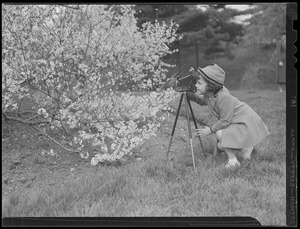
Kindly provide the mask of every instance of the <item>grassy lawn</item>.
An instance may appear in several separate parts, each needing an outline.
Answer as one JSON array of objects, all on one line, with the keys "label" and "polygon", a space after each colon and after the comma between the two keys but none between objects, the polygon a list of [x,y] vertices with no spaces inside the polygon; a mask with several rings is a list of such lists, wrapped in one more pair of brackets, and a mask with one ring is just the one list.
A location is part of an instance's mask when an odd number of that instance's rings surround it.
[{"label": "grassy lawn", "polygon": [[[173,166],[166,166],[164,160],[175,116],[171,115],[169,120],[162,127],[161,131],[138,149],[139,159],[124,164],[111,166],[91,166],[87,160],[82,170],[74,176],[67,175],[70,173],[59,173],[60,179],[52,185],[48,184],[46,179],[40,186],[34,185],[17,189],[2,197],[2,217],[16,216],[20,217],[43,216],[49,217],[58,216],[68,216],[72,217],[83,216],[110,216],[114,217],[125,216],[133,217],[138,216],[173,216],[177,217],[200,216],[247,216],[254,217],[263,225],[285,225],[286,221],[286,104],[285,94],[274,90],[262,91],[231,91],[234,96],[247,103],[259,114],[269,128],[271,136],[256,147],[257,152],[249,163],[240,158],[241,166],[234,170],[226,170],[224,166],[227,160],[226,156],[222,154],[215,159],[209,158],[203,159],[199,152],[199,143],[195,137],[193,139],[197,171],[193,170],[186,120],[184,116],[179,117],[170,154],[174,156]],[[208,108],[192,103],[193,109],[197,120],[203,123],[210,124],[217,120],[209,112]],[[172,105],[177,108],[178,100]],[[180,114],[184,115],[183,107]],[[45,163],[44,166],[52,166]]]}]

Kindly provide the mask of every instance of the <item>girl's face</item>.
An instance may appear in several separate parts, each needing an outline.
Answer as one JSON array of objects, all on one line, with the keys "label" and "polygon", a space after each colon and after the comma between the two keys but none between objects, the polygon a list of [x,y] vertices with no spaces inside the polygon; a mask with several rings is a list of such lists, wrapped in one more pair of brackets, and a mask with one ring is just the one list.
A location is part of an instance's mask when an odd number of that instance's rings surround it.
[{"label": "girl's face", "polygon": [[196,85],[197,91],[196,93],[202,95],[206,93],[206,89],[207,83],[202,77],[201,75],[199,80],[198,80]]}]

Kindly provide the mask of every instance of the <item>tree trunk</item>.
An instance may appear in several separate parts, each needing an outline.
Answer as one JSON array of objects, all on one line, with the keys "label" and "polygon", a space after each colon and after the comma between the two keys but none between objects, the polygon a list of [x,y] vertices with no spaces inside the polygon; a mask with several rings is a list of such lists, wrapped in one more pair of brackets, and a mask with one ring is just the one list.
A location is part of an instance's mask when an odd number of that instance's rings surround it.
[{"label": "tree trunk", "polygon": [[181,68],[181,64],[180,51],[180,45],[179,41],[175,42],[178,44],[176,45],[178,50],[177,54],[176,63],[176,68],[178,72]]},{"label": "tree trunk", "polygon": [[196,70],[198,68],[199,60],[199,55],[198,48],[198,44],[196,43],[195,47],[196,45]]}]

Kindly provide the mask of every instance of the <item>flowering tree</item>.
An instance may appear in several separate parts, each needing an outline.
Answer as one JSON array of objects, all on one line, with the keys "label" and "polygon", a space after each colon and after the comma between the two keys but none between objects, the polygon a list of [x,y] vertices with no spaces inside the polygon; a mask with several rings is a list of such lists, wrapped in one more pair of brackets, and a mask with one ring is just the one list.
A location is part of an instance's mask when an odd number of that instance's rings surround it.
[{"label": "flowering tree", "polygon": [[[48,5],[3,5],[2,12],[2,47],[3,51],[2,60],[3,77],[2,84],[2,111],[4,118],[21,122],[29,125],[41,132],[66,149],[80,153],[81,157],[88,158],[91,152],[95,152],[90,162],[94,165],[103,161],[111,161],[122,158],[125,154],[131,154],[132,149],[154,134],[165,116],[164,110],[169,109],[168,104],[177,94],[171,90],[149,93],[142,96],[138,96],[131,92],[124,92],[117,90],[123,84],[133,80],[141,89],[153,88],[152,82],[159,84],[164,80],[168,65],[160,60],[164,55],[172,53],[166,46],[177,39],[176,34],[177,25],[173,24],[145,23],[141,29],[137,28],[132,6],[124,5],[113,6],[99,5],[66,6]],[[69,139],[69,147],[63,144],[46,133],[51,129],[56,131],[63,130],[63,134]],[[23,101],[31,101],[30,109],[22,110]],[[145,80],[150,73],[153,77],[153,81]]]}]

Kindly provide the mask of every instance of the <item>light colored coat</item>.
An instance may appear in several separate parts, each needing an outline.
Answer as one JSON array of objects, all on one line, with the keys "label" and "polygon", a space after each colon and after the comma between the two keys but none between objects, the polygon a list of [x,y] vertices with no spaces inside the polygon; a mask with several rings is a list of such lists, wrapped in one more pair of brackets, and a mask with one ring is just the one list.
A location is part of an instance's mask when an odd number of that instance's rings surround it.
[{"label": "light colored coat", "polygon": [[222,130],[222,139],[221,143],[223,147],[228,148],[233,148],[237,149],[255,146],[270,134],[267,127],[260,117],[250,106],[245,103],[240,101],[235,97],[231,95],[227,88],[223,87],[213,98],[210,98],[205,96],[201,96],[194,94],[190,94],[190,99],[200,105],[208,105],[211,111],[218,119],[216,123],[211,126],[211,129],[214,133],[218,130]]}]

